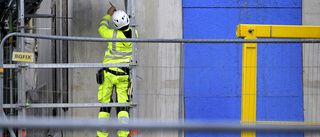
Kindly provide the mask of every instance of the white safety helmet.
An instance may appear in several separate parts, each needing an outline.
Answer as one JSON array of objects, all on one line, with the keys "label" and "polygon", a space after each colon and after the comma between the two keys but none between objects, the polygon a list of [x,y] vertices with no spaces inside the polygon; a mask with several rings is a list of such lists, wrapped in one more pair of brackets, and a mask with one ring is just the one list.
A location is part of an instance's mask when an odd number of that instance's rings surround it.
[{"label": "white safety helmet", "polygon": [[116,28],[119,29],[125,26],[129,25],[130,21],[129,17],[128,16],[125,12],[121,10],[118,10],[114,12],[112,16],[112,20]]}]

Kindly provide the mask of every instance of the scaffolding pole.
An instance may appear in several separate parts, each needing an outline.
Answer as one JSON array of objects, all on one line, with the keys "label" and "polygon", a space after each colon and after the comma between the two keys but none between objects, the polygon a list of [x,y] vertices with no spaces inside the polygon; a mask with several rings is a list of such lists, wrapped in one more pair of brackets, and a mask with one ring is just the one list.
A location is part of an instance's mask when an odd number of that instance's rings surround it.
[{"label": "scaffolding pole", "polygon": [[[19,69],[17,73],[18,85],[18,104],[25,104],[26,102],[25,81],[25,69]],[[21,30],[21,33],[25,33],[25,19],[24,15],[25,9],[25,2],[24,0],[20,0],[19,7],[19,18]],[[23,52],[25,51],[25,48],[24,37],[20,37],[19,41],[19,45],[18,46],[20,51]],[[26,115],[26,108],[20,108],[22,109],[18,109],[18,117],[23,119]],[[22,137],[25,130],[25,128],[19,128],[20,132],[18,132],[18,137]],[[24,62],[20,62],[17,64],[21,65],[24,65]]]},{"label": "scaffolding pole", "polygon": [[[133,92],[132,101],[133,103],[137,103],[137,96],[136,79],[137,72],[136,68],[137,64],[137,58],[136,43],[134,42],[132,42],[132,76]],[[136,31],[135,18],[135,0],[131,0],[131,22],[132,34],[132,38],[137,39]],[[131,116],[131,121],[135,122],[136,119],[138,114],[137,113],[137,109],[135,108],[131,108],[132,112],[130,118]],[[135,129],[131,128],[132,132],[132,137],[138,137],[137,133],[136,133],[133,131],[137,129]]]},{"label": "scaffolding pole", "polygon": [[[4,48],[1,48],[0,51],[0,60],[2,63],[0,63],[0,111],[4,110],[3,109],[3,101],[4,103],[3,98],[3,72],[4,74],[3,68],[3,51],[2,49]],[[0,127],[0,135],[2,135],[3,131],[2,127],[1,129]],[[3,118],[4,116],[1,112],[0,114],[0,118]]]},{"label": "scaffolding pole", "polygon": [[127,128],[131,129],[148,130],[159,130],[174,131],[178,130],[197,131],[208,131],[212,132],[231,131],[250,131],[273,132],[313,132],[318,133],[320,130],[320,122],[294,122],[278,123],[280,122],[265,123],[257,121],[257,122],[246,123],[240,122],[230,122],[208,121],[203,122],[195,121],[191,121],[183,123],[178,122],[174,121],[169,122],[149,121],[143,121],[129,122],[128,124],[124,124],[120,123],[116,120],[111,120],[106,123],[102,123],[95,119],[76,119],[54,118],[30,118],[18,120],[16,119],[0,122],[0,128],[16,128],[23,127],[37,129],[46,129],[50,128],[55,129],[84,129],[89,130],[106,129],[104,128],[112,129]]},{"label": "scaffolding pole", "polygon": [[[9,83],[10,87],[9,85],[10,89],[10,104],[13,104],[13,89],[12,91],[13,87],[13,73],[12,71],[14,70],[10,69],[9,72]],[[12,11],[10,8],[9,13],[9,33],[12,33],[13,31],[13,22],[12,15]],[[10,58],[12,57],[13,45],[12,47],[13,42],[13,38],[11,38],[13,37],[9,38],[10,47],[9,48],[9,63],[12,64],[12,60]],[[10,109],[10,115],[13,115],[13,109]]]},{"label": "scaffolding pole", "polygon": [[[179,71],[179,80],[180,78],[179,85],[179,110],[178,114],[179,122],[183,124],[184,122],[184,101],[185,103],[184,98],[184,68],[181,67]],[[185,47],[184,43],[181,43],[180,46],[180,66],[184,66],[184,55],[185,52],[184,48],[185,50],[184,46]],[[184,130],[183,132],[183,130],[179,130],[178,133],[178,137],[183,137]]]},{"label": "scaffolding pole", "polygon": [[55,103],[51,104],[47,103],[28,104],[24,105],[14,104],[5,104],[4,103],[3,108],[25,108],[29,109],[40,108],[91,108],[108,107],[132,107],[138,105],[130,102],[128,103]]},{"label": "scaffolding pole", "polygon": [[97,42],[126,42],[147,43],[320,43],[320,39],[131,39],[111,38],[105,38],[87,37],[83,37],[63,36],[48,35],[38,34],[31,34],[13,33],[6,35],[1,42],[0,48],[1,51],[6,40],[10,37],[16,36],[17,37],[25,37],[36,38],[54,40],[61,40],[76,41]]},{"label": "scaffolding pole", "polygon": [[128,67],[131,65],[128,63],[63,63],[61,64],[26,64],[22,65],[16,64],[3,64],[3,68],[11,68],[9,69],[18,68],[37,69],[44,69],[61,68],[96,68],[113,67]]}]

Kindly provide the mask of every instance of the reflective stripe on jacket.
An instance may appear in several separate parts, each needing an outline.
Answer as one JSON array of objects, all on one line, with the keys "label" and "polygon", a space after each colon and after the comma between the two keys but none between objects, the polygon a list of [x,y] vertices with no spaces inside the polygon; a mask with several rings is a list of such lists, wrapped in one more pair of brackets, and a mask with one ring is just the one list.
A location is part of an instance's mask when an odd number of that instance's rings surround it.
[{"label": "reflective stripe on jacket", "polygon": [[[130,42],[108,42],[108,47],[106,51],[105,52],[103,63],[129,63],[132,58],[132,43]],[[115,29],[110,29],[108,28],[110,21],[111,17],[108,13],[107,15],[103,17],[100,23],[99,30],[98,28],[100,35],[104,38],[126,38],[122,31]],[[137,38],[138,36],[137,30],[136,32],[136,36],[133,36],[133,38]],[[124,31],[129,31],[130,28]]]}]

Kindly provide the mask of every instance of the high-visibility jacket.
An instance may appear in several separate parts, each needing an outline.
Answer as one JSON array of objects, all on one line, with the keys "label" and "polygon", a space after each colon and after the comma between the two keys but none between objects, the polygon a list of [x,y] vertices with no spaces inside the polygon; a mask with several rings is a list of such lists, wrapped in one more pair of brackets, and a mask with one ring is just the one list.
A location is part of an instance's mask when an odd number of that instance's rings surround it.
[{"label": "high-visibility jacket", "polygon": [[[103,63],[129,63],[132,59],[132,42],[108,42],[108,47],[106,51],[105,52]],[[104,38],[126,38],[126,37],[123,32],[124,31],[119,30],[115,29],[109,29],[108,27],[110,22],[111,16],[108,14],[102,18],[102,19],[100,23],[99,30],[98,28],[100,35]],[[138,34],[136,30],[135,32],[136,36],[132,36],[133,38],[137,38],[138,36]],[[128,28],[127,30],[123,30],[126,31],[130,31],[128,30],[132,28]]]}]

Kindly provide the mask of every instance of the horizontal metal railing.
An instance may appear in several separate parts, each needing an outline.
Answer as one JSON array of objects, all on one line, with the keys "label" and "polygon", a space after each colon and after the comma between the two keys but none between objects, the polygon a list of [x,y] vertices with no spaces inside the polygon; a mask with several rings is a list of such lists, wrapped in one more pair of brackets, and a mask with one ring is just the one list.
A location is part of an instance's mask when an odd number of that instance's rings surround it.
[{"label": "horizontal metal railing", "polygon": [[[77,41],[98,42],[128,42],[147,43],[320,43],[320,39],[141,39],[143,38],[135,39],[129,39],[109,38],[105,38],[85,37],[81,37],[61,36],[48,35],[36,34],[16,33],[12,33],[7,35],[2,39],[4,40],[8,39],[8,38],[13,36],[22,37],[41,38],[42,39],[60,40]],[[2,40],[0,49],[1,47],[2,49],[4,43]]]},{"label": "horizontal metal railing", "polygon": [[4,63],[3,68],[20,68],[37,69],[43,69],[60,68],[96,68],[113,67],[130,67],[130,64],[128,63],[71,63],[53,64],[30,64],[26,63],[22,65],[18,64],[5,64]]},{"label": "horizontal metal railing", "polygon": [[88,119],[66,118],[27,118],[17,119],[11,118],[11,119],[4,121],[0,123],[0,128],[20,128],[20,127],[36,129],[48,129],[46,128],[55,129],[88,129],[92,130],[103,129],[107,128],[110,129],[114,129],[125,128],[143,130],[175,130],[198,131],[210,131],[214,132],[229,131],[252,131],[275,132],[320,132],[320,122],[286,122],[282,124],[278,122],[277,123],[241,122],[227,122],[205,121],[195,121],[183,122],[168,120],[165,122],[154,121],[140,120],[132,121],[127,124],[122,124],[115,120],[109,120],[108,123],[102,123],[95,119]]},{"label": "horizontal metal railing", "polygon": [[18,108],[25,107],[29,109],[34,108],[92,108],[109,107],[131,107],[136,105],[137,104],[129,103],[49,103],[40,103],[36,104],[28,104],[24,105],[14,104],[5,104],[4,103],[3,108]]}]

